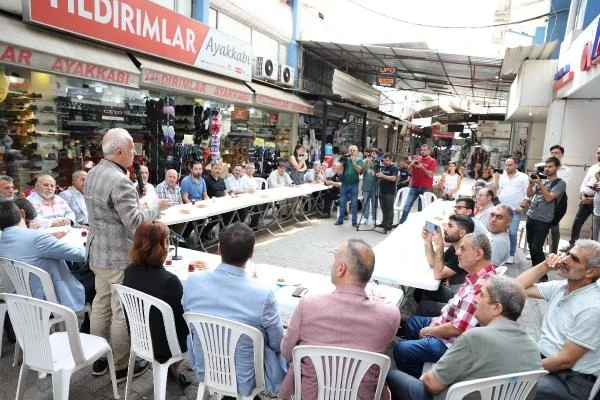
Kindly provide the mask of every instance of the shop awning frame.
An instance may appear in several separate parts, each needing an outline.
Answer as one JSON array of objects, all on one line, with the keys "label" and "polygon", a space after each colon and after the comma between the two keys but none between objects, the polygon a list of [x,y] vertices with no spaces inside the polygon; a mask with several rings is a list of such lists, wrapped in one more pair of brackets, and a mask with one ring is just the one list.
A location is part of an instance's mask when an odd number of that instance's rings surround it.
[{"label": "shop awning frame", "polygon": [[135,54],[131,56],[138,64],[141,71],[140,82],[139,84],[141,88],[152,88],[160,90],[167,90],[184,95],[200,97],[236,103],[253,104],[253,93],[247,85],[242,82],[219,77],[211,75],[206,72],[158,61]]},{"label": "shop awning frame", "polygon": [[23,23],[19,18],[6,14],[0,13],[0,24],[2,31],[0,38],[0,62],[16,66],[55,74],[62,75],[127,87],[138,88],[140,72],[133,64],[125,52],[86,42],[64,35],[37,28]]},{"label": "shop awning frame", "polygon": [[283,89],[271,87],[254,81],[246,84],[254,91],[254,104],[259,107],[264,107],[276,109],[284,111],[313,115],[313,106],[304,100],[303,98]]}]

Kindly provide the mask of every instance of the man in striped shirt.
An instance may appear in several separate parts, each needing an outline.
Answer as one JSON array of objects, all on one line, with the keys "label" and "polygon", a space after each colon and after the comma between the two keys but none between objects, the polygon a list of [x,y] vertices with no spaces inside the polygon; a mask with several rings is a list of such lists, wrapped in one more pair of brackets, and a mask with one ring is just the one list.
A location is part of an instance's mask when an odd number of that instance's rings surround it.
[{"label": "man in striped shirt", "polygon": [[159,199],[166,199],[170,200],[171,204],[178,204],[182,203],[180,188],[178,184],[178,175],[177,171],[173,169],[168,169],[165,175],[165,180],[156,186],[155,190],[157,195]]}]

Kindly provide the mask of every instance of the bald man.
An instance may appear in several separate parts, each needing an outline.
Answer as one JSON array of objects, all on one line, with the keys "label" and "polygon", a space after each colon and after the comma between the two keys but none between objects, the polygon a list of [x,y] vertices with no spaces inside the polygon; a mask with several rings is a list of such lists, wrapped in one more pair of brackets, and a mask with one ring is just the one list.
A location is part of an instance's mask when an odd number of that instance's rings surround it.
[{"label": "bald man", "polygon": [[37,180],[35,186],[35,191],[26,198],[34,205],[38,215],[35,221],[39,227],[43,228],[65,226],[70,226],[76,222],[76,217],[66,201],[60,197],[56,195],[56,183],[53,177],[49,175],[42,175]]},{"label": "bald man", "polygon": [[167,199],[173,204],[178,204],[182,203],[182,198],[180,188],[178,184],[178,175],[177,171],[173,169],[170,169],[166,172],[164,181],[157,185],[155,189],[157,195],[159,199]]}]

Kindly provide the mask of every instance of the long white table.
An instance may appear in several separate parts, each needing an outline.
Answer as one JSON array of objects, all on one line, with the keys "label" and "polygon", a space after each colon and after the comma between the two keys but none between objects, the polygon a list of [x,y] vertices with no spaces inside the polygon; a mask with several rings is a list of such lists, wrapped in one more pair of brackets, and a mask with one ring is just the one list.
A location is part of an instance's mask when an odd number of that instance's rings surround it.
[{"label": "long white table", "polygon": [[[260,264],[249,261],[246,267],[246,274],[274,288],[280,316],[286,326],[300,299],[291,295],[300,286],[309,289],[305,295],[329,293],[333,292],[335,288],[331,282],[329,276],[266,264]],[[185,288],[185,283],[191,274],[202,274],[205,270],[188,271],[188,264],[197,261],[204,261],[208,269],[215,269],[220,263],[222,258],[218,255],[182,248],[178,248],[178,254],[182,256],[182,260],[173,260],[171,266],[164,266],[167,270],[179,277]],[[366,292],[372,299],[397,306],[401,304],[403,297],[403,290],[371,282],[366,286]],[[170,251],[169,255],[173,255],[175,251]]]},{"label": "long white table", "polygon": [[438,200],[433,202],[420,212],[410,214],[406,222],[395,229],[381,242],[374,247],[376,258],[374,273],[372,279],[388,284],[413,287],[428,290],[438,290],[439,280],[434,279],[433,270],[428,264],[425,254],[423,241],[421,233],[426,220],[441,225],[451,213],[454,202]]}]

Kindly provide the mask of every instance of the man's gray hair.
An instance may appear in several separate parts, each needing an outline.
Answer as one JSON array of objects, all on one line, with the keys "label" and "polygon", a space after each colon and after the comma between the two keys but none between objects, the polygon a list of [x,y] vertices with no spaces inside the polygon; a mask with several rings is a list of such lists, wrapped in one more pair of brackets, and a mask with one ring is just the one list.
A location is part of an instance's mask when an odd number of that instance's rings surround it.
[{"label": "man's gray hair", "polygon": [[4,181],[13,182],[13,178],[7,175],[1,174],[0,175],[0,181]]},{"label": "man's gray hair", "polygon": [[348,263],[351,274],[361,283],[368,283],[371,278],[374,268],[375,256],[371,246],[361,239],[349,239],[343,255],[342,256],[344,260]]},{"label": "man's gray hair", "polygon": [[575,242],[575,246],[576,246],[593,251],[592,254],[587,258],[586,263],[586,269],[596,268],[597,272],[595,280],[597,280],[600,276],[600,242],[594,240],[588,239],[580,239]]},{"label": "man's gray hair", "polygon": [[469,233],[463,238],[470,238],[471,240],[473,250],[477,250],[481,249],[483,251],[484,259],[490,261],[492,253],[491,245],[490,241],[486,235],[481,233]]},{"label": "man's gray hair", "polygon": [[103,155],[106,156],[114,154],[119,148],[123,149],[127,146],[130,135],[125,129],[121,128],[114,128],[107,131],[102,142],[102,147]]},{"label": "man's gray hair", "polygon": [[505,213],[507,217],[508,223],[509,223],[512,221],[514,213],[512,207],[509,206],[509,205],[502,203],[500,204],[499,204],[495,207],[501,208]]},{"label": "man's gray hair", "polygon": [[79,177],[81,174],[87,172],[83,170],[77,170],[73,172],[72,176],[72,180],[74,181],[79,178]]},{"label": "man's gray hair", "polygon": [[520,316],[524,307],[527,295],[523,288],[515,279],[499,275],[488,277],[488,285],[491,304],[498,303],[502,305],[503,310],[501,315],[510,320],[516,321]]}]

